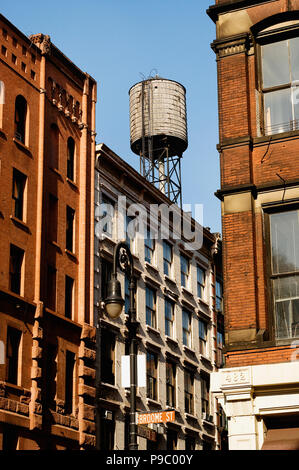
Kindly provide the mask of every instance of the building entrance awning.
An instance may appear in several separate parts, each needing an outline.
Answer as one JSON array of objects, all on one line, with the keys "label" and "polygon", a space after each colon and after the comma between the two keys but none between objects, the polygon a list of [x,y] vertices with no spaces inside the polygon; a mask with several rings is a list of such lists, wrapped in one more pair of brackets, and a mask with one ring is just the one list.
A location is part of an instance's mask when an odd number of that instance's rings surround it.
[{"label": "building entrance awning", "polygon": [[270,429],[267,432],[263,445],[261,450],[299,450],[299,427],[297,428]]}]

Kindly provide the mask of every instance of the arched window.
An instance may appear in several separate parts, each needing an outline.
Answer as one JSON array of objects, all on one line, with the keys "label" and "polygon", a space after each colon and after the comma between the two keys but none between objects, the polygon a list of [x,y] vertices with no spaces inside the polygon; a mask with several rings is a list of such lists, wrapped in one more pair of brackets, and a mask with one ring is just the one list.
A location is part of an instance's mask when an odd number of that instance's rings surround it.
[{"label": "arched window", "polygon": [[23,96],[19,95],[16,97],[15,106],[15,138],[19,140],[21,142],[25,144],[26,125],[27,115],[27,102]]},{"label": "arched window", "polygon": [[56,124],[52,124],[50,130],[50,166],[53,168],[58,169],[59,161],[59,129],[57,125]]},{"label": "arched window", "polygon": [[74,181],[74,172],[75,154],[75,142],[73,138],[71,137],[69,137],[67,143],[67,176],[70,180]]}]

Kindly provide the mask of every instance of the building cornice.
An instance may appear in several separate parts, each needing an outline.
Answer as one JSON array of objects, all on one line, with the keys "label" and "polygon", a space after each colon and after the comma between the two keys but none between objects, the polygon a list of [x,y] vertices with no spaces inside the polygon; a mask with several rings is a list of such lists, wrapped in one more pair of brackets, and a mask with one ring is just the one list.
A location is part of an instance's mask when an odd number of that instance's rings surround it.
[{"label": "building cornice", "polygon": [[220,14],[243,9],[250,7],[257,6],[263,4],[272,3],[278,0],[226,0],[228,1],[215,5],[211,5],[206,11],[209,17],[216,23]]}]

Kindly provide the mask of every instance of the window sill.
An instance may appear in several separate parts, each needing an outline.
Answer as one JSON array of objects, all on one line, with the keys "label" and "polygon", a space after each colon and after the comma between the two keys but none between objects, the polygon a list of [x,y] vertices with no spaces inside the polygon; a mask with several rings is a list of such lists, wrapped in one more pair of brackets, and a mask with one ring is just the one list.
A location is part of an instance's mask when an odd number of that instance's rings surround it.
[{"label": "window sill", "polygon": [[149,331],[147,332],[152,333],[160,337],[161,335],[161,334],[160,330],[152,327],[153,326],[147,325],[146,326],[146,331]]},{"label": "window sill", "polygon": [[73,261],[77,263],[78,261],[76,254],[67,249],[65,249],[65,252],[72,260]]},{"label": "window sill", "polygon": [[183,351],[193,355],[196,355],[196,351],[189,347],[185,345],[183,345]]},{"label": "window sill", "polygon": [[68,183],[72,188],[73,189],[77,192],[79,192],[79,189],[77,185],[74,181],[67,177],[66,176],[66,180]]},{"label": "window sill", "polygon": [[206,301],[199,297],[197,297],[198,303],[202,304],[204,307],[209,308],[209,305]]},{"label": "window sill", "polygon": [[57,251],[61,253],[62,251],[59,245],[56,241],[52,240],[49,240],[48,243],[52,245]]},{"label": "window sill", "polygon": [[13,136],[13,140],[14,142],[20,150],[21,150],[27,155],[33,159],[32,154],[28,146],[27,146],[20,141],[14,137]]},{"label": "window sill", "polygon": [[205,355],[201,354],[200,353],[199,358],[200,360],[206,362],[208,362],[211,366],[212,364],[212,362],[210,358]]},{"label": "window sill", "polygon": [[170,343],[176,346],[178,346],[178,341],[175,339],[169,336],[165,335],[165,341],[168,343]]},{"label": "window sill", "polygon": [[101,382],[101,386],[102,386],[111,390],[116,391],[118,390],[118,387],[115,385],[111,384],[107,382]]},{"label": "window sill", "polygon": [[197,416],[196,416],[193,414],[185,412],[184,415],[186,419],[196,420],[196,421],[198,420]]},{"label": "window sill", "polygon": [[258,137],[253,138],[253,145],[264,144],[262,143],[267,143],[270,141],[284,139],[291,138],[299,135],[299,129],[295,129],[297,130],[288,131],[274,134],[270,135],[265,135]]},{"label": "window sill", "polygon": [[63,180],[62,176],[60,172],[57,168],[51,166],[49,167],[51,171],[57,175],[62,182],[63,182]]},{"label": "window sill", "polygon": [[156,273],[159,274],[159,271],[157,267],[149,262],[150,261],[145,261],[145,265],[147,269],[152,270]]},{"label": "window sill", "polygon": [[214,422],[210,421],[207,419],[202,418],[203,423],[206,424],[207,424],[213,427],[215,426]]},{"label": "window sill", "polygon": [[81,329],[82,329],[82,325],[67,317],[47,307],[45,307],[45,312],[66,322],[76,327],[78,327]]},{"label": "window sill", "polygon": [[29,227],[26,223],[12,215],[10,215],[10,218],[14,224],[24,231],[28,233],[31,233]]},{"label": "window sill", "polygon": [[194,297],[193,292],[186,288],[187,287],[182,286],[181,288],[183,293],[190,297]]},{"label": "window sill", "polygon": [[168,275],[164,274],[164,280],[170,283],[175,286],[177,286],[177,284],[175,280],[175,279],[170,278]]},{"label": "window sill", "polygon": [[146,398],[146,404],[149,405],[157,407],[162,408],[161,403],[156,400],[150,398]]}]

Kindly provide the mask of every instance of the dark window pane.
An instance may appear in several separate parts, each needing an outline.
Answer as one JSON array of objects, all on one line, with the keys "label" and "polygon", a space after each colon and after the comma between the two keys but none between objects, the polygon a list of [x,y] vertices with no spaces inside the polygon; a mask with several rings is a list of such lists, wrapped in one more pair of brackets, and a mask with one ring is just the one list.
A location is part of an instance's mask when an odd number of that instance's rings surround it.
[{"label": "dark window pane", "polygon": [[7,359],[6,361],[7,365],[7,375],[6,380],[10,383],[18,385],[18,377],[19,355],[19,351],[21,336],[21,331],[11,327],[8,327],[7,332],[7,354],[6,352]]}]

